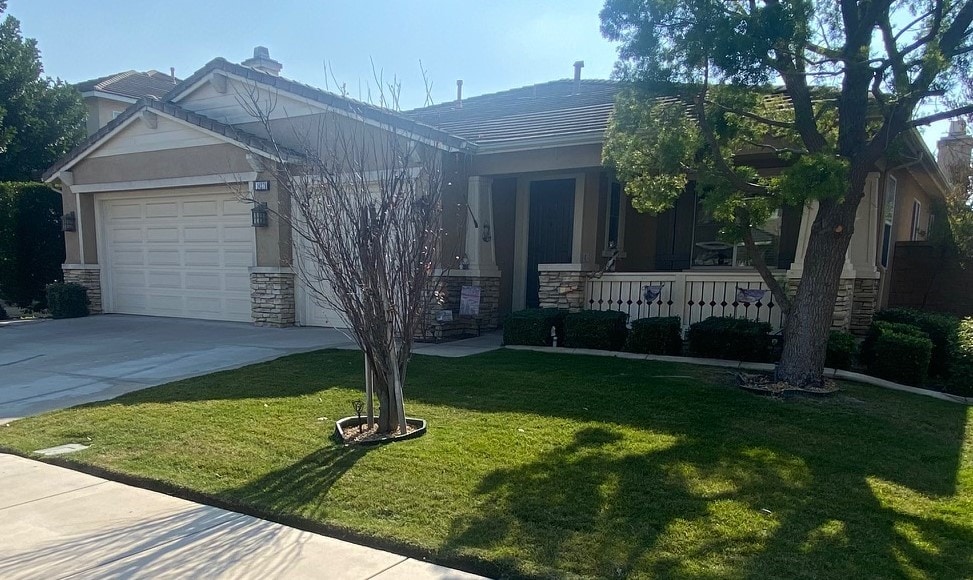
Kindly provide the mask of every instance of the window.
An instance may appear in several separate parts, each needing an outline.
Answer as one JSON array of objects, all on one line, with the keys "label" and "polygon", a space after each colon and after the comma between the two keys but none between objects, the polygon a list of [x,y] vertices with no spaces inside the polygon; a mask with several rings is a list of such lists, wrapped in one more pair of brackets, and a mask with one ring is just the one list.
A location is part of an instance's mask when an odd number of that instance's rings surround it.
[{"label": "window", "polygon": [[925,233],[920,230],[921,208],[921,204],[917,199],[913,203],[910,236],[910,241],[916,241],[922,239]]},{"label": "window", "polygon": [[[748,267],[752,266],[749,254],[743,243],[730,243],[722,240],[719,234],[720,226],[702,206],[698,204],[694,234],[692,267]],[[769,267],[774,268],[778,263],[781,222],[781,210],[777,209],[762,227],[753,229],[754,240]]]},{"label": "window", "polygon": [[897,186],[897,180],[892,176],[888,174],[886,185],[886,189],[883,207],[883,243],[881,251],[881,263],[883,267],[888,267],[892,241],[892,227],[894,219],[895,201]]},{"label": "window", "polygon": [[613,181],[610,188],[608,198],[608,202],[606,210],[606,219],[604,256],[608,257],[613,256],[616,250],[621,254],[623,247],[625,203],[626,199],[623,193],[621,184]]}]

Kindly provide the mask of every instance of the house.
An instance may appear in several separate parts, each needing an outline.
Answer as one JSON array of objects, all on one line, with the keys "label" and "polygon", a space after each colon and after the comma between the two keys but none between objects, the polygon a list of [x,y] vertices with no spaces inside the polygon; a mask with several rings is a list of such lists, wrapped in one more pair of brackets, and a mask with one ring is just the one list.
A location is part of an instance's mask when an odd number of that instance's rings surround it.
[{"label": "house", "polygon": [[[602,166],[602,145],[619,85],[611,81],[581,79],[579,62],[573,78],[469,98],[462,97],[460,82],[455,101],[398,114],[280,77],[281,66],[260,46],[251,58],[238,65],[218,57],[158,99],[142,99],[100,129],[45,173],[45,180],[60,187],[66,212],[76,212],[77,231],[66,233],[65,279],[88,286],[96,311],[243,321],[267,325],[342,325],[334,313],[316,303],[295,275],[294,260],[302,251],[286,225],[272,218],[263,227],[252,227],[251,206],[240,201],[240,188],[275,211],[285,211],[287,202],[265,161],[276,159],[266,131],[241,102],[241,94],[272,96],[275,106],[270,122],[284,146],[295,128],[309,130],[324,116],[353,119],[427,143],[442,155],[450,177],[443,204],[460,209],[446,224],[447,234],[462,242],[445,284],[454,310],[461,286],[481,287],[480,327],[495,328],[506,313],[534,306],[624,310],[634,317],[679,315],[686,325],[712,315],[750,317],[781,326],[781,313],[739,246],[723,243],[690,186],[670,210],[655,216],[635,212],[610,170]],[[833,326],[862,332],[884,300],[894,242],[926,236],[936,220],[947,182],[916,132],[905,136],[910,162],[878,165],[870,176],[846,262]],[[812,205],[782,209],[759,231],[758,242],[779,274],[795,284],[800,280],[806,239],[816,208]]]},{"label": "house", "polygon": [[139,99],[148,97],[160,99],[178,83],[174,69],[170,69],[170,75],[153,70],[142,72],[130,70],[78,83],[74,86],[81,94],[87,110],[87,132],[89,136],[118,116],[130,105],[136,103]]}]

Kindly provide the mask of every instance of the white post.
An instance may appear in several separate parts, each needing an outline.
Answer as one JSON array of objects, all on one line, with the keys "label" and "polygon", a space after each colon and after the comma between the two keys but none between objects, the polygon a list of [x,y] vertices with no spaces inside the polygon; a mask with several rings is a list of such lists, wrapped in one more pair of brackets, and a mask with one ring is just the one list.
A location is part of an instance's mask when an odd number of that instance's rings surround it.
[{"label": "white post", "polygon": [[468,206],[465,246],[466,256],[469,262],[469,270],[494,274],[497,270],[493,232],[494,227],[492,195],[492,179],[484,176],[470,176],[469,180],[468,195]]}]

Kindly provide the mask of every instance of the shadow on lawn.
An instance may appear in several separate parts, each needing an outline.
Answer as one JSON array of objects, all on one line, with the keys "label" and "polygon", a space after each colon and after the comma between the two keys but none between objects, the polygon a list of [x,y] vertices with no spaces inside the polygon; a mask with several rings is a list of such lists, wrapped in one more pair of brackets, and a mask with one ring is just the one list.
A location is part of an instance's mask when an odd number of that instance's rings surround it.
[{"label": "shadow on lawn", "polygon": [[[602,422],[603,426],[578,430],[572,440],[526,464],[498,469],[483,478],[476,491],[481,512],[455,520],[445,551],[518,547],[507,563],[513,573],[525,571],[515,561],[526,558],[546,568],[607,577],[644,573],[653,576],[714,574],[753,577],[889,577],[921,571],[933,578],[973,577],[972,528],[942,519],[951,509],[958,523],[967,509],[955,503],[968,417],[967,407],[868,388],[824,400],[774,401],[746,394],[735,389],[701,384],[702,375],[683,382],[654,380],[646,371],[669,377],[672,369],[590,357],[562,357],[533,360],[525,373],[523,361],[505,369],[509,359],[500,360],[490,385],[465,379],[466,389],[421,388],[412,393],[413,400],[486,412],[512,412]],[[629,445],[623,427],[673,437],[674,444],[648,453]],[[463,368],[454,376],[439,376],[439,382],[462,381]],[[591,380],[578,385],[578,370]]]},{"label": "shadow on lawn", "polygon": [[[504,563],[511,573],[562,574],[567,571],[599,577],[659,577],[712,575],[757,578],[780,577],[890,577],[918,568],[933,578],[973,577],[973,563],[969,550],[973,540],[971,529],[881,506],[864,478],[866,473],[843,474],[828,465],[767,445],[724,444],[683,435],[672,446],[652,453],[629,454],[622,434],[603,428],[586,428],[576,432],[572,442],[540,455],[537,461],[492,472],[482,480],[476,492],[483,507],[476,515],[455,520],[444,550],[448,552],[517,547]],[[523,559],[540,566],[525,571]]]}]

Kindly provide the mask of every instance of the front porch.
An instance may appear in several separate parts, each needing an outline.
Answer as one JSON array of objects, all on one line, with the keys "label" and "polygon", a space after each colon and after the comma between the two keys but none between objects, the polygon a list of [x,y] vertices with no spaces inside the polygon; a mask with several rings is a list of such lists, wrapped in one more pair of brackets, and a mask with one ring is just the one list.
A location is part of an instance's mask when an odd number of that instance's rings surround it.
[{"label": "front porch", "polygon": [[[511,312],[533,307],[624,311],[631,320],[650,317],[679,316],[684,328],[711,316],[728,316],[768,322],[776,331],[784,325],[784,313],[740,246],[721,242],[715,224],[706,217],[691,186],[669,211],[654,215],[637,212],[607,169],[592,169],[470,177],[467,192],[470,211],[465,224],[465,252],[459,277],[499,277],[498,322]],[[870,181],[846,259],[832,327],[863,335],[878,304],[880,275],[876,266],[879,231],[878,175]],[[815,205],[782,209],[760,232],[766,260],[789,291],[794,292],[800,282],[809,231],[817,210]]]}]

